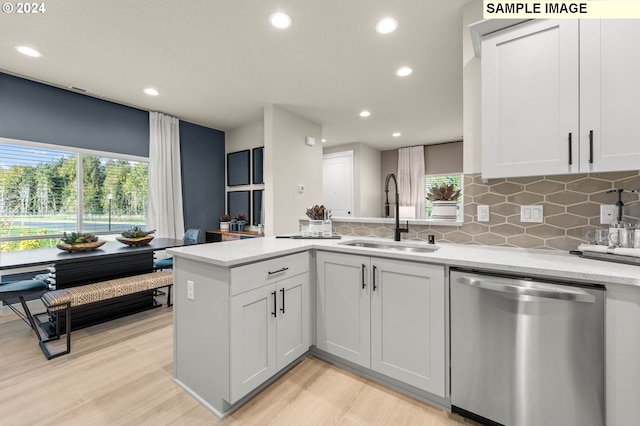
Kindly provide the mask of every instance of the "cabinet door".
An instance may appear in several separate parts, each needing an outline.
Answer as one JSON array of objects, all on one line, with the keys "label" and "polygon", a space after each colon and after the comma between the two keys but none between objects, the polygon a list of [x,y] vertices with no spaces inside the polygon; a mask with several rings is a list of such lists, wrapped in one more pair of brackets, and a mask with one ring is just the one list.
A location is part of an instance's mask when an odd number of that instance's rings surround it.
[{"label": "cabinet door", "polygon": [[[270,284],[231,297],[230,313],[231,317],[230,336],[230,361],[231,367],[230,392],[231,398],[230,403],[234,403],[276,373],[276,297],[275,284]],[[203,339],[212,337],[203,335]]]},{"label": "cabinet door", "polygon": [[[640,121],[640,111],[637,106],[640,95],[640,58],[634,53],[640,44],[640,24],[638,20],[588,20],[580,20],[580,103],[581,144],[584,148],[581,163],[581,171],[588,172],[623,170],[637,170],[640,164],[640,130],[635,128]],[[593,141],[589,140],[593,131]]]},{"label": "cabinet door", "polygon": [[445,299],[444,268],[440,266],[373,258],[371,259],[374,283],[372,287],[371,306],[371,368],[374,370],[439,396],[445,397]]},{"label": "cabinet door", "polygon": [[277,282],[278,317],[277,322],[277,370],[280,370],[308,351],[310,344],[309,318],[310,314],[309,303],[309,274],[305,273]]},{"label": "cabinet door", "polygon": [[318,348],[347,360],[368,368],[370,364],[370,306],[369,257],[354,256],[335,253],[317,252],[317,344]]},{"label": "cabinet door", "polygon": [[482,43],[482,152],[483,160],[482,173],[484,178],[554,174],[577,172],[579,167],[578,150],[579,111],[578,100],[578,20],[534,20],[485,36]]}]

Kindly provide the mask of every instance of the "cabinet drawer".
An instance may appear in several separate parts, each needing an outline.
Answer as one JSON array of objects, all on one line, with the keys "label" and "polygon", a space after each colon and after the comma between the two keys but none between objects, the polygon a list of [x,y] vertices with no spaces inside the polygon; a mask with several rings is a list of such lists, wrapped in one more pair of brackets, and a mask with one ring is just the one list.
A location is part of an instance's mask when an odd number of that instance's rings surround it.
[{"label": "cabinet drawer", "polygon": [[231,284],[231,296],[239,294],[265,285],[274,282],[309,271],[309,256],[308,252],[297,253],[297,254],[279,257],[243,266],[232,268],[230,272]]}]

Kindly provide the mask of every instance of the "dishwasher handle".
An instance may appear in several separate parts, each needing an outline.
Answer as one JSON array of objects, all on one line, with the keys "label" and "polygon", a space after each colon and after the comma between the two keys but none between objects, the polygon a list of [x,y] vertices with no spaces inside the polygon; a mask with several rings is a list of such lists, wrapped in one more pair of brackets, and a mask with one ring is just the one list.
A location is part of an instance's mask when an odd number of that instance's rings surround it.
[{"label": "dishwasher handle", "polygon": [[544,298],[585,303],[594,303],[596,299],[595,296],[581,289],[573,287],[560,288],[560,286],[543,283],[534,283],[530,281],[514,279],[496,279],[492,278],[482,279],[461,276],[457,278],[457,283],[483,289],[515,295],[540,297]]}]

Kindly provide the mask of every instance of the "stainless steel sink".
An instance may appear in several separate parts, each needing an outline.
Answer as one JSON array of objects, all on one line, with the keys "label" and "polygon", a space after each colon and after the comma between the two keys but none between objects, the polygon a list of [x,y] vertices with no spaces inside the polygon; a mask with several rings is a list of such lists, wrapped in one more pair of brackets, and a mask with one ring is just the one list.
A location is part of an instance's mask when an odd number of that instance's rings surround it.
[{"label": "stainless steel sink", "polygon": [[370,241],[356,240],[354,241],[349,241],[340,243],[338,244],[349,246],[391,250],[404,252],[423,253],[432,253],[439,249],[439,246],[416,243],[410,243],[378,241]]}]

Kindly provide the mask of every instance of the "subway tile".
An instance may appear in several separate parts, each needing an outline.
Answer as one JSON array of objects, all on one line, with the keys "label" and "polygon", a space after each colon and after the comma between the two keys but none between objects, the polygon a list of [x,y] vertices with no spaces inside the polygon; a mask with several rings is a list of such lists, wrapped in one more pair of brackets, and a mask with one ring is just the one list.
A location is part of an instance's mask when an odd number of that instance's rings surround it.
[{"label": "subway tile", "polygon": [[563,237],[553,238],[545,241],[545,245],[549,247],[554,248],[558,250],[574,250],[584,241],[566,236]]},{"label": "subway tile", "polygon": [[507,241],[510,244],[512,244],[518,247],[527,248],[538,248],[544,246],[544,240],[539,238],[528,235],[522,234],[521,235],[513,236],[508,238]]},{"label": "subway tile", "polygon": [[453,231],[451,232],[443,234],[443,238],[447,241],[455,243],[463,243],[473,241],[473,237],[471,235],[458,231]]}]

